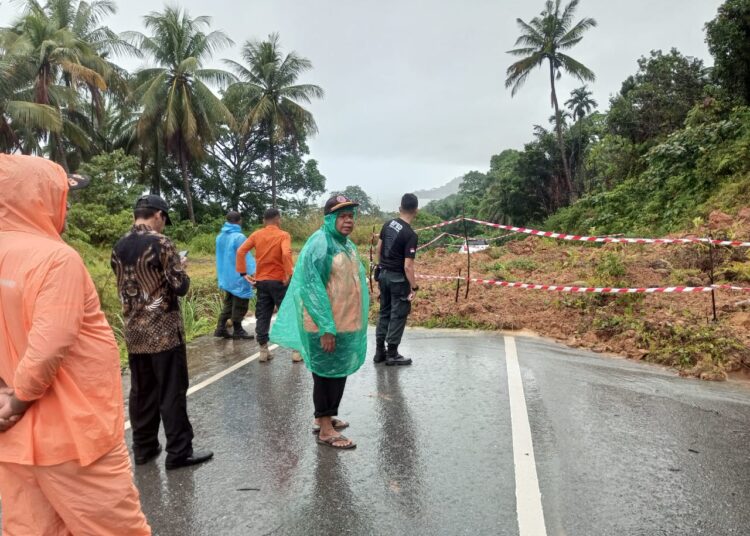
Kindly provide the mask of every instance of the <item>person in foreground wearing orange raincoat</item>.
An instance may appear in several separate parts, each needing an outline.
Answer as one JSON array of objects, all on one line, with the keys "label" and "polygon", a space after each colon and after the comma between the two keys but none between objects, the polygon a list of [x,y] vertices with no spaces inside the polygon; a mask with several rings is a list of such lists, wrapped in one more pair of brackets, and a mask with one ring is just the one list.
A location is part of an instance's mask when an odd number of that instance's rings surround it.
[{"label": "person in foreground wearing orange raincoat", "polygon": [[5,536],[63,535],[120,536],[151,535],[151,531],[141,509],[138,491],[133,484],[130,461],[124,439],[124,412],[120,378],[119,353],[112,331],[102,311],[97,292],[80,256],[60,238],[65,222],[68,191],[84,185],[88,180],[66,175],[60,166],[43,158],[0,154],[0,341],[0,495],[2,499],[2,531]]}]

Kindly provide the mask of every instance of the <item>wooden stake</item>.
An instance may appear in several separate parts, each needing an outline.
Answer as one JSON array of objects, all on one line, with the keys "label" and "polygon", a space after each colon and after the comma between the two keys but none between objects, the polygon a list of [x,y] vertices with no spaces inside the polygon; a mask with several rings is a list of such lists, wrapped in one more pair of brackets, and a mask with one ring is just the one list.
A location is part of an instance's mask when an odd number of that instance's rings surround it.
[{"label": "wooden stake", "polygon": [[[709,240],[712,240],[709,244],[709,254],[710,268],[709,279],[712,286],[715,284],[715,271],[714,249],[713,238],[712,234],[709,234]],[[717,311],[716,304],[715,289],[712,289],[711,291],[712,313],[714,322],[717,322]]]},{"label": "wooden stake", "polygon": [[458,273],[458,278],[456,284],[455,303],[458,303],[460,289],[461,279],[461,268],[459,268]]},{"label": "wooden stake", "polygon": [[468,299],[469,293],[469,286],[471,274],[471,256],[469,244],[468,232],[468,228],[465,217],[465,213],[464,212],[463,218],[465,242],[467,249],[467,277],[466,284],[465,299]]},{"label": "wooden stake", "polygon": [[373,273],[374,269],[373,262],[374,258],[373,251],[373,242],[376,228],[374,225],[369,241],[370,245],[369,250],[369,282],[370,292],[373,293]]}]

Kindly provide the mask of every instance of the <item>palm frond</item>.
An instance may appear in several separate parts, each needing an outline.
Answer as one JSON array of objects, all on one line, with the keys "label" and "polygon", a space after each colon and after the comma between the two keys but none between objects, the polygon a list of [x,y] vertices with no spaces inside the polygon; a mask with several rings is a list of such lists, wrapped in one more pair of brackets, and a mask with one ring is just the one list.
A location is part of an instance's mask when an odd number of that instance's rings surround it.
[{"label": "palm frond", "polygon": [[5,106],[6,112],[13,122],[23,128],[31,130],[35,129],[44,130],[52,132],[60,132],[62,129],[62,119],[60,111],[51,106],[22,101],[8,101]]},{"label": "palm frond", "polygon": [[512,88],[512,96],[514,96],[523,85],[533,69],[541,66],[545,58],[543,52],[535,52],[534,54],[516,62],[509,67],[506,72],[506,88]]},{"label": "palm frond", "polygon": [[574,59],[564,54],[558,54],[558,57],[563,69],[568,73],[583,81],[593,82],[596,78],[595,74],[586,66]]},{"label": "palm frond", "polygon": [[218,69],[203,69],[196,71],[195,75],[197,79],[210,83],[220,88],[226,87],[238,81],[238,78],[232,74],[226,71]]}]

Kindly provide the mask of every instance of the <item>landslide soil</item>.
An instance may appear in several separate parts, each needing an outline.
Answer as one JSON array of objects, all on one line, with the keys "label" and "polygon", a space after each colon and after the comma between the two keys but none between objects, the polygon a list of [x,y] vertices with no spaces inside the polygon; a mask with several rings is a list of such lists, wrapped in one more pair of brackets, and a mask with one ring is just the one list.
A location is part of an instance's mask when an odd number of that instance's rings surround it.
[{"label": "landslide soil", "polygon": [[[718,321],[713,321],[711,293],[630,295],[626,296],[579,294],[506,288],[471,283],[468,298],[464,298],[465,282],[461,285],[459,300],[455,301],[456,282],[419,280],[420,288],[410,318],[411,324],[420,326],[510,330],[530,330],[573,347],[583,347],[599,352],[617,353],[632,359],[652,361],[679,369],[681,374],[709,380],[722,380],[732,373],[741,373],[750,369],[750,292],[716,291]],[[633,287],[706,286],[711,284],[711,254],[708,247],[701,245],[594,245],[529,237],[471,255],[472,277],[526,283],[584,286]],[[750,287],[750,263],[745,248],[714,248],[714,282]],[[750,207],[733,216],[714,212],[706,224],[694,230],[694,234],[672,235],[679,237],[712,235],[716,238],[745,239],[750,238]],[[433,248],[420,253],[416,270],[420,275],[457,276],[459,269],[466,275],[467,257],[443,248]]]}]

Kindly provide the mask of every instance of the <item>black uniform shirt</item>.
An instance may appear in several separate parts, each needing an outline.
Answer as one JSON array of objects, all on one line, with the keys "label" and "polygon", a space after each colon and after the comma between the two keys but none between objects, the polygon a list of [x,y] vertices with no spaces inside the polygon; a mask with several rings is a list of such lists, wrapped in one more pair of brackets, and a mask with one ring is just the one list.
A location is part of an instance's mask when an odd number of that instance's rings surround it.
[{"label": "black uniform shirt", "polygon": [[380,257],[380,266],[386,270],[396,272],[404,272],[405,259],[408,258],[414,259],[416,255],[418,237],[409,224],[400,218],[397,218],[385,223],[382,228],[380,234],[380,239],[382,242],[382,247]]}]

